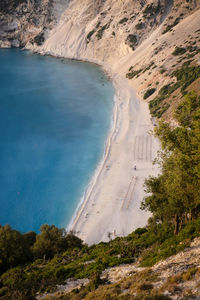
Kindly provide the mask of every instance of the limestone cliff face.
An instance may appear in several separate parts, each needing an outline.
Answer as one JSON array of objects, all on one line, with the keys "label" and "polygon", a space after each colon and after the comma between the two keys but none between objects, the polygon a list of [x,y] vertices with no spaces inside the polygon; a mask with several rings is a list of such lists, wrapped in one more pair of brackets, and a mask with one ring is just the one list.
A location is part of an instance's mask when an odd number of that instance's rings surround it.
[{"label": "limestone cliff face", "polygon": [[[125,76],[131,68],[136,71],[142,70],[130,83],[136,90],[138,95],[142,97],[148,87],[156,83],[157,89],[171,80],[169,76],[161,74],[161,68],[171,72],[181,63],[172,53],[176,46],[180,47],[189,41],[195,43],[198,49],[200,45],[199,36],[200,2],[195,0],[111,0],[16,0],[9,1],[3,0],[0,5],[0,47],[23,47],[46,54],[46,53],[58,56],[94,61],[111,67],[113,71]],[[199,59],[199,52],[194,58]]]},{"label": "limestone cliff face", "polygon": [[[120,0],[98,1],[84,0],[71,0],[66,10],[64,11],[58,24],[52,31],[49,36],[50,36],[41,48],[42,51],[57,55],[76,58],[102,61],[113,65],[118,64],[119,59],[133,52],[156,28],[162,24],[172,7],[172,1],[158,0],[150,1],[128,0],[124,1]],[[31,48],[36,49],[34,46],[26,45]]]},{"label": "limestone cliff face", "polygon": [[47,32],[55,26],[57,21],[65,8],[69,5],[67,0],[60,0],[56,1],[52,0],[10,0],[12,1],[4,0],[0,1],[0,47],[24,47],[28,42],[32,44],[42,45],[46,38],[48,37]]}]

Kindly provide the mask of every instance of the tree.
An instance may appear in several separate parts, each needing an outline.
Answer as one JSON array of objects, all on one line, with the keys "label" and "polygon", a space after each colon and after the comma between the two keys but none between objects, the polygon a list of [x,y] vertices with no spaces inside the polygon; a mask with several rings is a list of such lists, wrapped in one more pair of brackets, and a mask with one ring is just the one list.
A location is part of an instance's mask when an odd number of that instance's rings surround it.
[{"label": "tree", "polygon": [[63,229],[59,229],[56,227],[57,226],[44,224],[40,228],[41,233],[37,235],[36,240],[36,241],[33,246],[33,252],[35,257],[38,258],[48,259],[53,258],[56,254],[61,253],[67,250],[67,249],[76,247],[81,248],[82,244],[82,241],[71,233],[67,234],[65,230]]},{"label": "tree", "polygon": [[160,162],[162,169],[162,174],[157,177],[151,177],[145,182],[146,188],[146,192],[150,194],[143,200],[141,208],[150,210],[155,218],[162,222],[168,220],[174,223],[174,233],[177,234],[184,223],[196,218],[200,212],[199,181],[200,183],[200,110],[200,98],[193,92],[185,96],[184,100],[178,107],[175,113],[176,117],[180,125],[173,129],[167,122],[161,122],[156,130],[156,134],[161,140],[163,151],[160,155]]},{"label": "tree", "polygon": [[32,255],[31,254],[30,248],[33,244],[35,239],[34,240],[35,234],[33,233],[28,233],[24,235],[22,235],[19,231],[15,230],[14,230],[8,225],[4,225],[6,226],[0,226],[0,270],[1,272],[11,267],[13,267],[19,264],[23,264],[31,260]]}]

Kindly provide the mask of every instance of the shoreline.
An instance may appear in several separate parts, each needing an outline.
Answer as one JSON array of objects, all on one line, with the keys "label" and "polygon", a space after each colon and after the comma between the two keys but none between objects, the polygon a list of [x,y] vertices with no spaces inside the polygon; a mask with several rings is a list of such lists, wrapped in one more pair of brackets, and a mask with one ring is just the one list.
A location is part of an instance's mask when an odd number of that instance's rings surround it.
[{"label": "shoreline", "polygon": [[[156,155],[160,147],[158,140],[149,133],[153,126],[150,119],[150,115],[147,102],[138,99],[133,88],[129,85],[129,81],[117,72],[113,72],[111,67],[100,61],[96,60],[90,60],[86,58],[67,57],[54,52],[37,49],[27,49],[42,55],[47,55],[65,59],[87,62],[98,65],[112,82],[115,89],[115,94],[112,100],[114,104],[113,107],[111,127],[104,145],[104,152],[88,184],[66,229],[74,231],[74,233],[89,245],[98,243],[102,241],[106,242],[115,237],[127,235],[137,228],[145,226],[150,214],[140,210],[140,204],[145,194],[143,186],[145,178],[151,175],[157,176],[159,170],[158,166],[153,166],[152,162]],[[134,170],[133,164],[137,164],[137,171]]]},{"label": "shoreline", "polygon": [[[90,59],[73,56],[64,56],[52,51],[33,49],[29,49],[43,55],[48,55],[63,59],[75,60],[94,64],[100,67],[112,82],[116,92],[113,100],[114,102],[111,127],[104,145],[104,152],[88,184],[66,229],[73,232],[86,243],[90,245],[98,243],[102,241],[106,242],[115,237],[128,235],[135,229],[146,225],[150,214],[140,210],[140,204],[145,194],[143,186],[145,178],[151,175],[157,176],[159,170],[158,166],[153,166],[152,163],[160,147],[159,141],[148,132],[153,129],[153,127],[147,103],[137,97],[133,88],[129,85],[129,81],[117,72],[112,71],[112,67],[96,59]],[[133,163],[137,165],[137,171],[133,171]],[[140,158],[140,149],[142,153]],[[143,150],[143,143],[145,144]]]},{"label": "shoreline", "polygon": [[[113,82],[111,74],[106,72],[105,71],[102,66],[97,64],[98,63],[93,63],[97,66],[101,68],[108,78],[110,80],[111,80],[113,85],[115,89],[115,94],[112,100],[113,101],[113,105],[112,118],[110,128],[105,142],[104,143],[104,150],[99,162],[87,186],[86,187],[82,197],[67,227],[68,232],[69,231],[73,231],[73,229],[76,225],[77,224],[86,205],[89,200],[92,193],[92,191],[97,183],[98,178],[101,173],[102,172],[109,154],[109,152],[111,145],[111,140],[116,130],[116,125],[118,112],[117,101],[119,91],[118,90],[115,83]],[[85,61],[80,60],[83,62]]]}]

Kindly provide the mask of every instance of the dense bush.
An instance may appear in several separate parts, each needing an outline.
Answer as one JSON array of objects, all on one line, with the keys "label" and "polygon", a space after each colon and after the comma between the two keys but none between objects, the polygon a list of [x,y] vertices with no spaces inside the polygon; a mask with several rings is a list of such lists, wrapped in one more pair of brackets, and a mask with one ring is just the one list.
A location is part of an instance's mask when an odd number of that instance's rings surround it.
[{"label": "dense bush", "polygon": [[2,272],[11,267],[13,267],[17,265],[25,263],[33,258],[32,253],[30,249],[33,244],[34,244],[36,235],[34,232],[30,232],[23,235],[19,231],[15,230],[14,230],[8,225],[4,225],[6,226],[0,226],[0,272]]},{"label": "dense bush", "polygon": [[90,31],[87,35],[87,39],[90,40],[92,36],[95,32],[95,30]]},{"label": "dense bush", "polygon": [[4,226],[0,226],[0,273],[12,267],[30,262],[34,259],[41,258],[46,259],[53,258],[57,254],[64,252],[64,251],[76,248],[81,249],[82,247],[82,241],[71,233],[66,233],[64,229],[59,229],[54,226],[44,225],[40,227],[41,233],[37,235],[33,232],[22,234],[18,231],[12,229],[8,224]]},{"label": "dense bush", "polygon": [[149,104],[150,111],[152,115],[158,117],[159,119],[166,110],[167,110],[170,105],[164,101],[169,98],[172,93],[179,88],[181,89],[182,95],[184,95],[188,92],[186,90],[189,85],[197,79],[200,78],[200,67],[198,66],[190,66],[191,61],[186,61],[182,66],[181,68],[177,70],[172,73],[172,76],[176,77],[177,82],[175,83],[171,83],[162,87],[159,92],[157,97],[150,101]]},{"label": "dense bush", "polygon": [[183,64],[182,68],[177,70],[178,71],[174,71],[172,75],[176,77],[178,83],[181,88],[182,93],[184,94],[187,87],[194,81],[198,78],[200,78],[200,66],[188,66],[184,64]]},{"label": "dense bush", "polygon": [[129,18],[125,17],[119,21],[119,24],[123,24],[127,22],[129,20],[127,19]]},{"label": "dense bush", "polygon": [[156,90],[155,88],[150,88],[152,89],[149,89],[145,92],[144,97],[144,99],[146,99],[152,95]]},{"label": "dense bush", "polygon": [[109,28],[110,24],[111,23],[108,23],[106,24],[100,28],[97,32],[97,37],[99,41],[101,39],[103,35],[105,30]]},{"label": "dense bush", "polygon": [[45,41],[44,34],[42,31],[40,34],[38,34],[35,38],[34,36],[33,42],[37,44],[39,46],[41,46],[44,42]]},{"label": "dense bush", "polygon": [[153,214],[156,220],[162,222],[166,221],[174,224],[174,232],[176,235],[184,224],[199,217],[200,213],[199,182],[200,154],[198,150],[199,144],[199,140],[200,120],[199,116],[200,98],[193,92],[187,95],[182,103],[178,107],[176,111],[176,117],[179,122],[179,126],[175,128],[171,128],[169,124],[165,123],[160,123],[160,126],[156,129],[156,133],[161,140],[163,148],[163,152],[160,157],[160,161],[162,168],[162,175],[155,177],[150,177],[146,182],[147,191],[151,196],[146,197],[142,204],[142,208],[150,210]]},{"label": "dense bush", "polygon": [[76,247],[81,248],[82,246],[82,241],[77,237],[72,234],[73,233],[67,234],[64,229],[59,229],[53,225],[51,226],[44,224],[46,225],[42,225],[40,229],[41,233],[36,236],[36,240],[34,244],[32,249],[35,257],[38,258],[43,258],[47,259],[52,258],[57,254],[61,253],[70,248],[74,248]]},{"label": "dense bush", "polygon": [[180,21],[180,17],[179,17],[177,18],[176,18],[174,22],[170,25],[167,25],[166,29],[161,33],[163,34],[167,33],[167,32],[172,30],[172,28],[176,26]]},{"label": "dense bush", "polygon": [[161,7],[160,3],[159,1],[157,5],[153,3],[147,5],[144,10],[144,15],[148,15],[152,16],[152,17],[160,11]]},{"label": "dense bush", "polygon": [[127,37],[126,43],[133,49],[131,50],[134,50],[136,45],[138,44],[138,42],[137,35],[133,34],[129,34]]},{"label": "dense bush", "polygon": [[134,77],[139,75],[143,70],[144,69],[141,69],[137,70],[132,70],[126,74],[126,77],[130,79],[134,78]]},{"label": "dense bush", "polygon": [[180,47],[176,47],[172,54],[172,55],[176,56],[184,54],[187,50],[185,49],[187,48]]},{"label": "dense bush", "polygon": [[145,24],[141,22],[139,23],[134,27],[138,30],[139,30],[143,29],[145,25],[143,25]]}]

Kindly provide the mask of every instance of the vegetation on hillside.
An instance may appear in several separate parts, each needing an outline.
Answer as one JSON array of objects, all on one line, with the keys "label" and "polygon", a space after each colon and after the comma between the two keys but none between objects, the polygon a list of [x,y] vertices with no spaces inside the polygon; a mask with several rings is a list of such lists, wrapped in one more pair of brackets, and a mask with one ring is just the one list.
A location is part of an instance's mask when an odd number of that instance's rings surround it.
[{"label": "vegetation on hillside", "polygon": [[160,118],[163,114],[169,107],[170,106],[168,102],[165,101],[179,88],[183,96],[187,93],[187,89],[191,83],[195,81],[196,79],[200,78],[200,66],[192,66],[190,65],[191,61],[186,61],[188,62],[183,63],[182,67],[171,74],[171,77],[175,77],[176,79],[176,83],[172,82],[164,86],[159,90],[158,94],[154,99],[149,102],[149,106],[151,114],[156,117]]},{"label": "vegetation on hillside", "polygon": [[182,103],[178,107],[176,111],[176,118],[179,123],[179,127],[173,128],[166,122],[161,122],[159,127],[156,130],[156,135],[160,138],[164,150],[160,155],[160,161],[162,168],[162,174],[158,177],[152,177],[146,181],[147,192],[152,194],[143,201],[142,207],[151,211],[155,219],[160,222],[173,222],[175,225],[174,231],[176,235],[182,226],[187,222],[198,218],[200,213],[200,199],[199,195],[200,169],[200,154],[199,150],[200,140],[200,99],[195,92],[192,92],[187,95]]},{"label": "vegetation on hillside", "polygon": [[144,68],[140,68],[139,70],[134,70],[132,65],[129,69],[129,71],[126,75],[127,78],[130,79],[134,78],[134,77],[138,78],[142,72],[143,73],[144,73],[152,68],[153,70],[156,66],[155,64],[152,60],[148,65],[144,66]]},{"label": "vegetation on hillside", "polygon": [[144,97],[144,99],[146,99],[152,95],[156,90],[155,88],[150,88],[152,89],[149,89],[145,92]]},{"label": "vegetation on hillside", "polygon": [[0,224],[0,273],[2,273],[11,267],[13,267],[27,263],[32,261],[36,259],[41,259],[45,260],[53,258],[54,256],[67,250],[75,247],[82,248],[82,241],[71,233],[66,233],[64,229],[59,229],[54,226],[42,225],[40,229],[41,233],[37,235],[35,232],[30,232],[23,234],[16,230],[13,230],[9,225],[1,226]]},{"label": "vegetation on hillside", "polygon": [[[200,268],[191,267],[186,271],[184,271],[179,274],[173,276],[169,276],[167,281],[163,285],[160,281],[159,273],[154,272],[149,268],[143,271],[137,272],[125,277],[116,283],[110,284],[99,285],[97,288],[94,281],[94,283],[80,289],[80,291],[76,290],[66,295],[58,296],[47,296],[44,300],[56,300],[60,299],[65,300],[91,300],[95,299],[102,300],[108,299],[119,300],[168,300],[172,298],[166,295],[166,291],[171,294],[175,293],[179,295],[179,299],[185,300],[188,299],[196,299],[195,295],[193,295],[189,288],[186,292],[182,289],[182,285],[184,284],[188,285],[197,283],[198,287],[198,280],[200,273]],[[157,289],[156,286],[161,286]]]},{"label": "vegetation on hillside", "polygon": [[[47,259],[47,256],[39,259],[33,258],[32,263],[24,263],[13,268],[10,265],[10,269],[2,273],[1,280],[0,297],[5,300],[10,299],[35,299],[37,293],[52,292],[56,290],[57,284],[65,284],[66,279],[71,278],[89,278],[90,282],[83,293],[88,294],[91,290],[95,290],[98,286],[104,283],[100,278],[101,272],[107,268],[124,263],[128,263],[133,262],[139,258],[142,266],[151,266],[161,259],[165,258],[185,248],[194,237],[199,236],[200,232],[200,219],[192,221],[185,224],[178,234],[174,237],[172,225],[165,222],[159,223],[150,218],[148,228],[140,228],[128,236],[123,238],[118,238],[108,243],[102,243],[89,247],[85,245],[80,246],[80,241],[76,246],[77,240],[71,244],[71,248],[67,248],[61,253],[57,252],[52,259]],[[80,290],[80,295],[77,299],[83,299]],[[16,250],[19,246],[19,243],[15,244]],[[71,236],[72,243],[74,241],[74,236]],[[48,256],[49,247],[46,252]],[[50,242],[47,238],[47,244]],[[57,239],[55,238],[55,244]]]},{"label": "vegetation on hillside", "polygon": [[175,27],[180,21],[180,17],[177,17],[173,23],[169,25],[167,25],[165,29],[162,33],[163,34],[164,34],[172,30],[174,26]]}]

